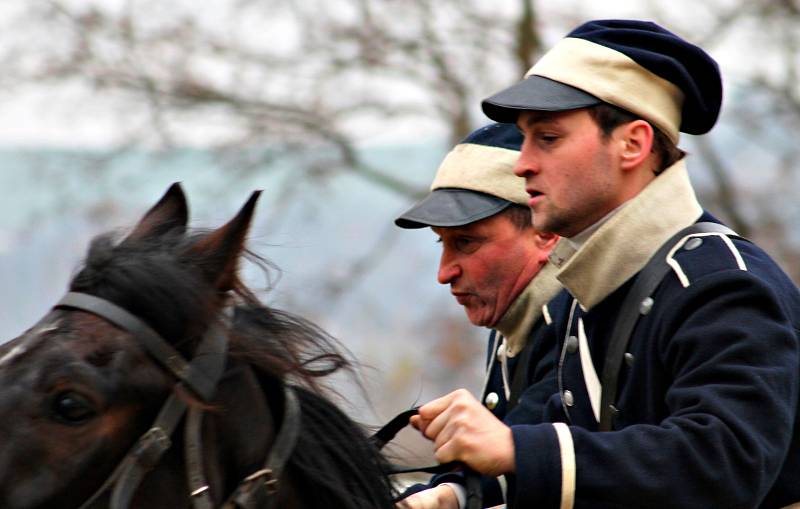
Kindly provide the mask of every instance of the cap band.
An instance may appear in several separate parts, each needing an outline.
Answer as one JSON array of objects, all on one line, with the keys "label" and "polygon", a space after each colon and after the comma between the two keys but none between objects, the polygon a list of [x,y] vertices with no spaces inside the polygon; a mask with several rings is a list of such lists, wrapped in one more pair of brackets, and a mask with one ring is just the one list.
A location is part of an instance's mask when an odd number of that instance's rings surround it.
[{"label": "cap band", "polygon": [[667,135],[673,142],[678,143],[684,94],[677,86],[646,69],[621,52],[583,39],[569,37],[563,39],[545,54],[524,76],[538,75],[579,88],[606,102],[638,115],[649,121]]},{"label": "cap band", "polygon": [[512,170],[519,156],[519,152],[515,150],[478,144],[463,143],[454,147],[443,160],[431,185],[431,190],[446,188],[458,188],[480,192],[496,196],[517,204],[527,205],[528,196],[525,190],[524,179],[514,175]]}]

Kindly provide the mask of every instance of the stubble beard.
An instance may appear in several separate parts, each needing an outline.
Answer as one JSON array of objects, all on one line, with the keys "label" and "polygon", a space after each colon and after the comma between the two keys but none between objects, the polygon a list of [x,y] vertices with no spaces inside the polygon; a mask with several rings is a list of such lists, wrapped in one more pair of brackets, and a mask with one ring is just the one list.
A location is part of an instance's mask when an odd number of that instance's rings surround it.
[{"label": "stubble beard", "polygon": [[580,232],[574,231],[576,222],[578,215],[573,212],[571,213],[563,209],[551,207],[547,212],[543,211],[538,214],[532,210],[532,218],[533,226],[538,230],[543,232],[552,233],[565,237],[570,237]]}]

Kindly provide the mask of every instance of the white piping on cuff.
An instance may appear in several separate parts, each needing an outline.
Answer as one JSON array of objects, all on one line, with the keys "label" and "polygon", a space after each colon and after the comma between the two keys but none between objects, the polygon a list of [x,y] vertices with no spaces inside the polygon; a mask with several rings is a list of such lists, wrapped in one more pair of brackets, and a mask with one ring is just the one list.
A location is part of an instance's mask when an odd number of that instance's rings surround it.
[{"label": "white piping on cuff", "polygon": [[554,423],[553,426],[556,432],[559,442],[562,470],[562,479],[561,500],[560,509],[573,509],[574,505],[576,484],[576,467],[574,445],[569,427],[564,423]]}]

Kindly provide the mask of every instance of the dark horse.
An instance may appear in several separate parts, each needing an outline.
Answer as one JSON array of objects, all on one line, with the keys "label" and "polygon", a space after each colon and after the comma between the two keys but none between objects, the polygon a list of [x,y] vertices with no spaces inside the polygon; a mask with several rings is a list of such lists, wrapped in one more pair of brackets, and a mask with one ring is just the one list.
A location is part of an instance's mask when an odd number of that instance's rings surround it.
[{"label": "dark horse", "polygon": [[391,484],[384,474],[385,462],[358,427],[322,395],[317,379],[349,364],[328,335],[306,321],[262,305],[238,278],[238,268],[258,194],[254,194],[232,221],[213,231],[187,231],[188,208],[181,187],[176,183],[142,219],[129,235],[117,243],[111,234],[94,239],[83,267],[69,284],[69,293],[49,314],[20,337],[0,346],[0,509],[195,508],[393,508]]}]

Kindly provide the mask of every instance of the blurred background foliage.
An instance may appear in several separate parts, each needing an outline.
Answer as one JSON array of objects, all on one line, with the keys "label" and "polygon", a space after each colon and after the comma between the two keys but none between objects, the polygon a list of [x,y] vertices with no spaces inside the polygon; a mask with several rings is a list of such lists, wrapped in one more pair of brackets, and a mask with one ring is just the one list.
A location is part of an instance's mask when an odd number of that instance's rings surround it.
[{"label": "blurred background foliage", "polygon": [[592,18],[631,17],[654,20],[707,49],[720,62],[727,88],[721,123],[706,137],[683,136],[691,174],[705,206],[773,254],[795,281],[800,281],[799,195],[800,187],[800,2],[793,0],[643,0],[639,1],[433,0],[171,0],[17,0],[0,4],[0,113],[6,119],[0,156],[7,170],[1,180],[0,275],[5,283],[0,305],[0,331],[6,340],[19,332],[57,297],[78,262],[87,239],[99,230],[130,225],[173,180],[184,180],[202,221],[225,221],[253,187],[266,187],[252,246],[283,269],[283,279],[254,277],[268,302],[311,318],[340,338],[366,366],[362,380],[373,406],[352,402],[353,412],[373,424],[414,403],[462,386],[480,390],[484,332],[471,327],[446,289],[435,284],[437,250],[432,233],[397,231],[391,220],[422,195],[447,149],[486,120],[479,100],[519,79],[537,57],[575,25]]}]

